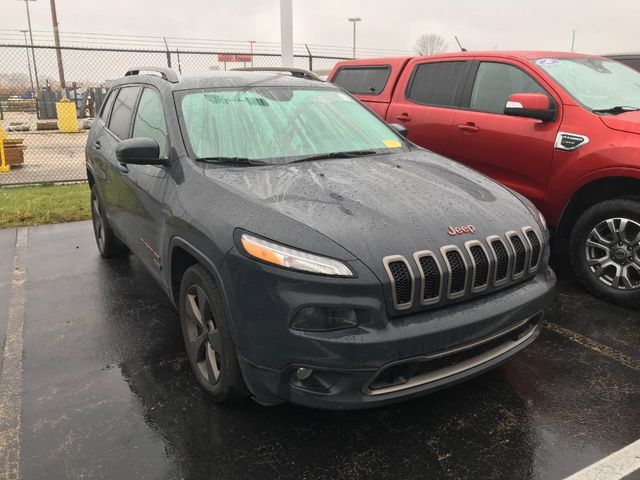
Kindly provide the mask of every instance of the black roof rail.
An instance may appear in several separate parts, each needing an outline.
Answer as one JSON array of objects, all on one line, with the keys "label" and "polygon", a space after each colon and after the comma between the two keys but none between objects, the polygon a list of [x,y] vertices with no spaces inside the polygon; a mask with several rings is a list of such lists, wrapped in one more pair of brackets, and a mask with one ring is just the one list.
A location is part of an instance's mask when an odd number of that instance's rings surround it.
[{"label": "black roof rail", "polygon": [[256,71],[273,72],[288,73],[295,77],[318,81],[323,81],[319,76],[312,72],[304,69],[284,67],[237,67],[230,70],[237,71]]},{"label": "black roof rail", "polygon": [[171,83],[175,83],[179,82],[179,78],[177,73],[173,69],[165,67],[145,66],[135,67],[129,69],[125,74],[125,76],[139,75],[142,72],[151,72],[158,73],[165,80]]}]

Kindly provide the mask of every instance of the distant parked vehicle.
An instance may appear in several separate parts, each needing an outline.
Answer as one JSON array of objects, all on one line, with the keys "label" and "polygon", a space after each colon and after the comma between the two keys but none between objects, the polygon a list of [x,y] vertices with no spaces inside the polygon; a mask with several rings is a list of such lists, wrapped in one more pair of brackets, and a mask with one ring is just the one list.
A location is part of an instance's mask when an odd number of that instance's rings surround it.
[{"label": "distant parked vehicle", "polygon": [[265,405],[287,401],[325,408],[364,408],[422,395],[493,368],[532,343],[541,330],[543,316],[553,298],[555,277],[548,265],[548,233],[541,216],[531,202],[470,169],[416,146],[334,85],[275,72],[221,72],[183,78],[167,68],[151,68],[158,75],[146,75],[136,68],[114,83],[88,136],[86,151],[94,230],[98,248],[104,258],[135,253],[179,309],[188,362],[201,386],[217,401],[228,401],[249,394]]},{"label": "distant parked vehicle", "polygon": [[576,275],[591,291],[611,301],[630,306],[640,306],[640,73],[608,58],[560,52],[491,52],[455,53],[415,58],[407,57],[345,61],[337,64],[328,79],[349,91],[390,123],[401,122],[408,130],[408,138],[419,145],[473,167],[527,197],[544,213],[555,233],[560,252],[568,250]]},{"label": "distant parked vehicle", "polygon": [[606,55],[606,57],[620,62],[625,64],[630,67],[640,72],[640,53],[630,53],[628,54],[616,54]]}]

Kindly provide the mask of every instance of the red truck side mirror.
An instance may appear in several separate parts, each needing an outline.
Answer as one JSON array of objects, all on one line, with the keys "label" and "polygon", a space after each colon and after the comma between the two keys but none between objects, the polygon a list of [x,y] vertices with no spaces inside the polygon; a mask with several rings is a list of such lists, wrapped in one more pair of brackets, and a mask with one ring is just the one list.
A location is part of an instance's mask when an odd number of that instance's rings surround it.
[{"label": "red truck side mirror", "polygon": [[509,97],[504,109],[504,114],[507,115],[531,118],[537,119],[543,121],[550,121],[556,118],[556,109],[547,95],[539,93],[520,93],[509,96]]}]

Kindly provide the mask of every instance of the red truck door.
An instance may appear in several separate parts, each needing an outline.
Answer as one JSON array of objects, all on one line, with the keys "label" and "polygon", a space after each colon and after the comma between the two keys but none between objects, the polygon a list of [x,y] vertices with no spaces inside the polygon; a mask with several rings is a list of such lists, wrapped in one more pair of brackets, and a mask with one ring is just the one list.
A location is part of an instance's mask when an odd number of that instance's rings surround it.
[{"label": "red truck door", "polygon": [[415,143],[428,149],[446,156],[451,156],[454,150],[451,142],[453,121],[460,101],[467,73],[472,63],[470,57],[449,59],[439,57],[438,59],[418,58],[408,64],[403,75],[399,81],[386,117],[387,123],[402,123],[408,130],[408,138]]},{"label": "red truck door", "polygon": [[[452,158],[486,174],[495,180],[517,191],[530,199],[540,208],[544,208],[544,201],[551,169],[555,139],[561,122],[562,108],[560,99],[545,82],[525,66],[509,60],[490,58],[477,58],[463,100],[463,109],[457,110],[453,120],[455,134],[451,139],[452,149],[451,154]],[[517,93],[543,93],[552,98],[558,110],[555,120],[544,122],[530,118],[508,116],[503,113],[508,97]]]}]

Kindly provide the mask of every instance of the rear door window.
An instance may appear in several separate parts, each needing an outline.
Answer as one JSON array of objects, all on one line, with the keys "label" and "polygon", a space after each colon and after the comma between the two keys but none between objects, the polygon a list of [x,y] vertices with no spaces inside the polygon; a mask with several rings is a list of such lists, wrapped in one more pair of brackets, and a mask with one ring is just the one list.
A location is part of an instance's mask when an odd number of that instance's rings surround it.
[{"label": "rear door window", "polygon": [[457,106],[457,96],[464,83],[464,77],[466,61],[450,61],[448,62],[433,62],[420,64],[415,67],[410,80],[406,94],[407,99],[412,102],[424,105],[451,107]]},{"label": "rear door window", "polygon": [[379,95],[384,89],[391,73],[391,68],[388,66],[373,66],[371,67],[349,67],[341,68],[334,77],[333,82],[352,94]]},{"label": "rear door window", "polygon": [[479,66],[475,79],[470,102],[470,109],[483,112],[502,114],[509,96],[516,93],[541,93],[546,94],[545,90],[532,78],[526,73],[518,68],[508,64],[491,62],[482,62]]},{"label": "rear door window", "polygon": [[134,110],[140,87],[135,86],[131,87],[121,87],[115,99],[112,113],[110,117],[108,129],[113,133],[121,140],[128,139]]}]

